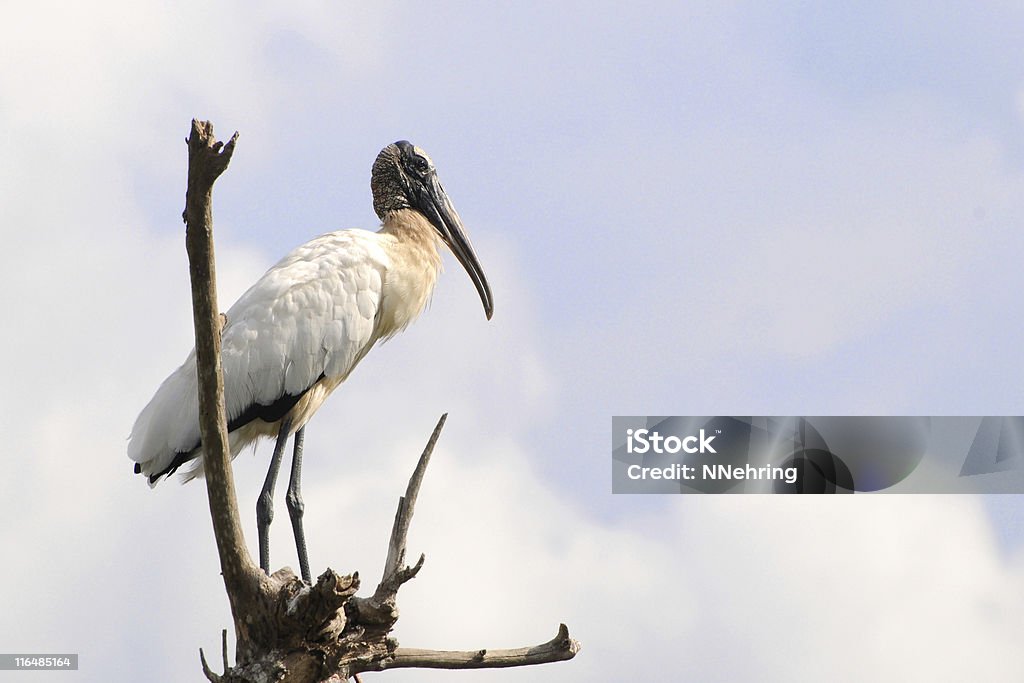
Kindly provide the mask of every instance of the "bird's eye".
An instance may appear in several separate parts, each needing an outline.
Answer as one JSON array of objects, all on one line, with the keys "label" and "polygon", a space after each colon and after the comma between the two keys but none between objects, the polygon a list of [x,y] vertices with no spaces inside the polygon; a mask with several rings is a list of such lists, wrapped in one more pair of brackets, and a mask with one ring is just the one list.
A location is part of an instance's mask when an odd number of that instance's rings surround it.
[{"label": "bird's eye", "polygon": [[429,169],[429,164],[422,156],[413,156],[410,161],[411,169],[420,175],[425,175]]}]

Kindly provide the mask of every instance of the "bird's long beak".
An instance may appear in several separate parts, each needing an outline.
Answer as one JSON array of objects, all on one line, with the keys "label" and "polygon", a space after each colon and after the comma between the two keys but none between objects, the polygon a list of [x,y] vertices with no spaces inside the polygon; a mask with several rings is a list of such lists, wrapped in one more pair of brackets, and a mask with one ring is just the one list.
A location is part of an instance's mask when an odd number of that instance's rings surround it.
[{"label": "bird's long beak", "polygon": [[436,176],[432,176],[426,187],[428,197],[422,203],[424,212],[440,234],[444,241],[468,273],[479,294],[488,320],[493,316],[493,299],[488,283],[472,246],[465,232],[462,221]]}]

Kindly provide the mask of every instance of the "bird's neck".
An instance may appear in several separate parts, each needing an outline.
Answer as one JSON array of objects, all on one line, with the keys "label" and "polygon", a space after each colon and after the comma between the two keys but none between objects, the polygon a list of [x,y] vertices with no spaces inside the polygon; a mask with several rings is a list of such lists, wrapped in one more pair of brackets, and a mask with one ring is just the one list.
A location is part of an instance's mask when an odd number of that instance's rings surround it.
[{"label": "bird's neck", "polygon": [[380,232],[395,237],[398,243],[411,250],[421,250],[433,253],[440,264],[440,256],[438,252],[438,236],[436,230],[424,215],[418,211],[411,209],[399,209],[385,213]]},{"label": "bird's neck", "polygon": [[418,316],[430,299],[441,265],[438,235],[430,223],[420,212],[410,209],[401,209],[385,213],[380,234],[388,237],[388,251],[390,263],[385,277],[380,318],[380,336],[386,338],[403,329]]}]

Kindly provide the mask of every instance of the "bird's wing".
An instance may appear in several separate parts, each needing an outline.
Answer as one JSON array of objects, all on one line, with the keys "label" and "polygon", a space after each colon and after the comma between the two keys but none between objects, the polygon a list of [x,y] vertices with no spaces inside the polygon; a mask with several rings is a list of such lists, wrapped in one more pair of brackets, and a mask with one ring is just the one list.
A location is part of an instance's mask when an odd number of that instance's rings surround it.
[{"label": "bird's wing", "polygon": [[[237,428],[239,420],[254,419],[264,407],[299,396],[323,377],[344,379],[377,340],[376,321],[388,259],[377,234],[357,229],[325,234],[293,250],[267,272],[227,311],[222,340],[222,359],[228,422]],[[196,367],[194,349],[182,366],[168,377],[134,424],[128,447],[129,457],[142,464],[142,473],[154,474],[168,468],[178,453],[189,453],[199,445]]]},{"label": "bird's wing", "polygon": [[321,236],[296,249],[271,269],[229,309],[222,341],[222,358],[225,376],[228,418],[232,419],[252,404],[269,405],[283,396],[301,394],[323,376],[344,378],[374,343],[375,320],[381,299],[383,276],[387,261],[376,234],[363,231],[342,231]]}]

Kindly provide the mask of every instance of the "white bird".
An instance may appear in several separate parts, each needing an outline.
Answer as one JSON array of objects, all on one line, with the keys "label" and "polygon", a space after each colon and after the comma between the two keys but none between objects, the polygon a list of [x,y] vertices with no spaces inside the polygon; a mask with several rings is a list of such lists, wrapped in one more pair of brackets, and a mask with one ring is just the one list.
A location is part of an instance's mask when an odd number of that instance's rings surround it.
[{"label": "white bird", "polygon": [[[303,580],[311,581],[302,525],[303,505],[300,492],[301,460],[305,425],[332,391],[341,384],[375,343],[390,338],[417,317],[430,298],[441,264],[439,242],[446,244],[467,271],[480,296],[488,319],[493,315],[491,291],[461,221],[439,181],[433,163],[421,149],[404,140],[384,147],[373,164],[371,181],[374,208],[383,225],[378,232],[353,229],[328,233],[299,246],[270,269],[227,311],[222,336],[222,358],[229,437],[232,457],[263,436],[278,439],[257,507],[261,568],[269,573],[269,528],[273,515],[272,496],[286,441],[295,434],[292,468],[286,500],[294,532]],[[187,463],[192,463],[182,481],[202,475],[203,464],[199,430],[197,373],[194,348],[183,364],[164,381],[134,423],[127,449],[136,473],[146,475],[151,486]]]}]

